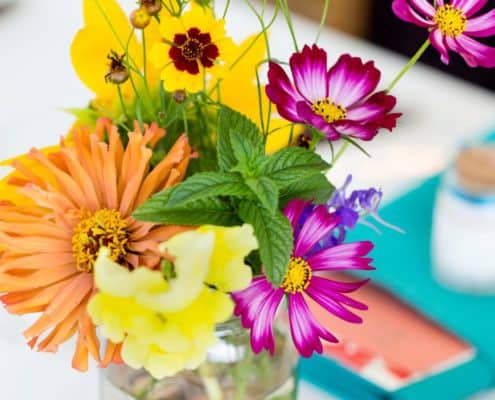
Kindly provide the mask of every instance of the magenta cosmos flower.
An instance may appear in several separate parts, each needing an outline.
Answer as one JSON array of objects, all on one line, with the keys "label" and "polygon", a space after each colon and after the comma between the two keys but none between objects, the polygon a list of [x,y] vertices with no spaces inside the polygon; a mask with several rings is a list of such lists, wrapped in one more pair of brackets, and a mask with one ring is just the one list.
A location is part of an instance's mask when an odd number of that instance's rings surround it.
[{"label": "magenta cosmos flower", "polygon": [[265,348],[273,354],[275,345],[273,330],[273,323],[278,308],[283,298],[287,297],[291,334],[296,347],[302,356],[309,357],[314,351],[322,353],[322,339],[332,342],[339,341],[319,323],[311,312],[307,304],[307,298],[310,298],[330,312],[344,320],[354,323],[359,323],[363,320],[345,307],[366,310],[366,305],[345,295],[356,290],[369,281],[367,280],[349,283],[335,281],[316,275],[320,272],[358,269],[363,270],[374,269],[369,264],[372,259],[364,257],[374,248],[371,242],[357,242],[322,248],[321,243],[325,243],[339,222],[339,218],[334,214],[330,214],[324,205],[315,206],[300,200],[292,200],[283,211],[290,221],[295,233],[294,250],[286,274],[280,287],[275,287],[264,277],[257,277],[247,289],[231,294],[236,304],[234,313],[241,318],[242,325],[251,331],[251,345],[254,352],[258,353]]},{"label": "magenta cosmos flower", "polygon": [[470,67],[480,67],[491,68],[495,66],[495,49],[473,39],[473,37],[487,37],[495,34],[495,9],[477,17],[472,17],[485,6],[488,0],[452,0],[449,4],[445,4],[444,0],[436,0],[436,8],[428,0],[393,0],[392,7],[394,13],[402,20],[413,23],[419,26],[429,29],[429,38],[432,44],[439,52],[443,63],[449,64],[449,50],[461,55]]},{"label": "magenta cosmos flower", "polygon": [[305,46],[302,52],[293,54],[290,60],[290,65],[294,83],[292,83],[282,66],[270,61],[268,76],[269,83],[266,88],[267,97],[275,104],[280,115],[289,121],[310,125],[324,133],[329,140],[337,140],[343,135],[371,141],[381,127],[391,131],[396,125],[396,120],[402,114],[390,112],[396,104],[396,98],[381,91],[372,95],[379,83],[381,74],[372,61],[363,64],[362,59],[343,54],[334,66],[327,70],[327,52],[313,44],[313,47]]}]

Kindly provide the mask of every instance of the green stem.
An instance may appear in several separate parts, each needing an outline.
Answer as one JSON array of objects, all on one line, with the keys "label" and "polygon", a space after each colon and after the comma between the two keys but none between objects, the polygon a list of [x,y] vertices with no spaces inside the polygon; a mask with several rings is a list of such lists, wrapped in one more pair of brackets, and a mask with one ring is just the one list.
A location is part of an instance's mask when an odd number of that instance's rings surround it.
[{"label": "green stem", "polygon": [[125,103],[123,98],[122,91],[120,85],[117,85],[117,89],[118,95],[122,108],[122,109],[127,121],[129,122],[130,120]]},{"label": "green stem", "polygon": [[230,5],[230,0],[227,0],[224,10],[224,11],[222,15],[222,19],[225,19],[227,15]]},{"label": "green stem", "polygon": [[318,43],[319,40],[324,26],[325,25],[329,9],[329,6],[330,0],[325,0],[325,3],[321,19],[317,35],[315,41],[315,43]]},{"label": "green stem", "polygon": [[386,92],[390,92],[396,85],[400,80],[417,62],[430,45],[430,41],[431,40],[427,39],[414,55],[411,59],[404,67],[386,89]]},{"label": "green stem", "polygon": [[143,58],[143,66],[144,80],[146,86],[147,84],[147,57],[146,40],[145,29],[143,29],[142,32],[142,38]]},{"label": "green stem", "polygon": [[350,142],[346,141],[345,142],[341,147],[333,159],[332,163],[334,166],[337,162],[342,156],[346,151],[350,145]]},{"label": "green stem", "polygon": [[284,16],[286,20],[287,24],[296,52],[299,52],[298,44],[297,41],[292,21],[291,14],[288,4],[286,0],[279,0]]}]

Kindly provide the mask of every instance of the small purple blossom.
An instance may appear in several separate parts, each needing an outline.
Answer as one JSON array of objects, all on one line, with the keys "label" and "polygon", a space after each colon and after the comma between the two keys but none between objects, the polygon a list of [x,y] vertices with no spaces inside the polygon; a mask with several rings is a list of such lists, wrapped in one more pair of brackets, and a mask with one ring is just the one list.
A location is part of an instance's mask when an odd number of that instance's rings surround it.
[{"label": "small purple blossom", "polygon": [[321,243],[331,236],[339,223],[339,217],[329,211],[325,205],[314,205],[298,199],[290,201],[284,211],[292,226],[294,233],[294,250],[284,278],[280,286],[275,288],[264,276],[256,277],[247,289],[231,294],[236,304],[234,314],[239,316],[244,327],[251,330],[251,345],[254,352],[258,353],[264,349],[273,354],[275,349],[273,330],[273,323],[278,308],[284,297],[287,297],[291,336],[301,356],[308,357],[314,352],[322,353],[323,348],[321,339],[331,342],[338,342],[337,338],[320,324],[307,306],[307,298],[310,298],[331,313],[344,320],[353,323],[361,323],[362,319],[348,309],[367,310],[366,305],[351,298],[347,294],[356,291],[369,280],[348,283],[336,281],[318,275],[322,272],[349,270],[373,270],[370,264],[371,258],[366,257],[373,247],[371,242],[366,241],[342,244],[321,248]]},{"label": "small purple blossom", "polygon": [[365,190],[354,190],[348,197],[346,193],[348,188],[352,181],[352,175],[348,175],[344,184],[340,189],[336,190],[327,204],[330,209],[332,210],[340,217],[341,225],[348,228],[353,229],[358,222],[368,226],[379,232],[377,228],[372,224],[364,219],[368,215],[372,217],[378,223],[390,229],[403,233],[403,230],[385,221],[379,216],[378,212],[383,196],[383,191],[373,188]]}]

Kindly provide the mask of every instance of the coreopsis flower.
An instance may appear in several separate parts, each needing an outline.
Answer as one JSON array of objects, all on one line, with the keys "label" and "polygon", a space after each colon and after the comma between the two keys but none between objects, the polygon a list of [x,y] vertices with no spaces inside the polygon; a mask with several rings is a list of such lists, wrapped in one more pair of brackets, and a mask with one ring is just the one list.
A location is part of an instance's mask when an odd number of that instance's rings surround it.
[{"label": "coreopsis flower", "polygon": [[102,333],[113,342],[122,343],[122,358],[130,366],[137,369],[144,367],[157,379],[173,375],[183,369],[195,369],[205,360],[208,348],[215,343],[215,325],[228,319],[232,314],[234,306],[228,292],[242,289],[248,286],[252,277],[251,270],[244,262],[244,258],[258,246],[250,224],[239,227],[230,228],[207,226],[177,235],[163,244],[162,249],[173,261],[171,268],[172,273],[166,278],[162,272],[141,268],[131,271],[110,259],[108,249],[101,253],[95,267],[96,286],[100,290],[89,303],[88,310],[94,322],[102,328]]},{"label": "coreopsis flower", "polygon": [[236,47],[232,39],[226,36],[224,19],[215,19],[213,12],[210,8],[204,8],[192,2],[190,10],[178,17],[168,16],[161,18],[159,29],[163,40],[151,48],[150,57],[151,61],[157,69],[161,70],[161,77],[165,90],[172,92],[183,89],[190,92],[196,92],[204,88],[205,80],[209,77],[220,77],[225,71],[225,67],[232,58],[236,51]]},{"label": "coreopsis flower", "polygon": [[338,140],[342,135],[370,141],[381,128],[392,130],[401,114],[391,112],[396,103],[395,97],[384,92],[374,92],[380,80],[381,74],[372,61],[365,63],[359,58],[342,55],[334,66],[327,70],[327,52],[315,45],[311,47],[306,45],[300,53],[293,54],[290,60],[290,66],[293,78],[293,83],[282,67],[274,62],[270,62],[266,92],[270,100],[275,104],[280,115],[289,121],[306,124],[319,130],[330,140]]},{"label": "coreopsis flower", "polygon": [[[110,343],[102,361],[99,351],[99,343],[94,326],[85,307],[95,292],[93,270],[99,247],[104,246],[109,248],[111,258],[130,268],[145,266],[152,269],[160,266],[159,244],[186,228],[175,226],[161,226],[137,221],[130,216],[133,211],[153,194],[182,180],[192,152],[185,136],[180,137],[163,160],[150,172],[151,149],[166,132],[154,125],[128,133],[128,145],[124,147],[116,127],[106,120],[99,120],[94,134],[85,128],[77,129],[71,134],[71,143],[62,143],[59,150],[47,153],[33,148],[26,162],[19,158],[11,162],[16,171],[2,185],[2,195],[6,194],[5,201],[0,201],[0,298],[8,311],[14,314],[42,313],[36,322],[23,333],[30,345],[41,351],[53,352],[76,333],[77,341],[73,362],[74,369],[85,370],[88,365],[88,353],[104,365],[119,357],[119,345]],[[11,196],[12,189],[17,189],[17,196]]]},{"label": "coreopsis flower", "polygon": [[292,200],[287,206],[284,211],[294,230],[294,250],[284,278],[280,286],[275,288],[264,276],[257,277],[247,289],[232,294],[236,307],[234,313],[241,318],[242,325],[251,330],[251,343],[253,351],[257,353],[264,349],[274,353],[273,323],[278,308],[283,298],[287,297],[291,335],[296,347],[302,356],[309,357],[314,351],[322,353],[321,339],[336,343],[338,339],[322,326],[313,315],[308,307],[306,297],[310,298],[319,304],[329,312],[348,322],[359,323],[362,319],[346,308],[350,307],[360,310],[367,310],[366,305],[351,298],[345,294],[355,291],[365,284],[368,280],[351,283],[340,282],[318,276],[318,272],[348,270],[368,270],[373,268],[369,265],[371,258],[364,258],[371,250],[373,246],[371,242],[359,242],[336,245],[322,248],[318,245],[329,237],[339,222],[337,215],[329,213],[325,205],[315,206],[300,200]]},{"label": "coreopsis flower", "polygon": [[495,35],[495,8],[486,13],[475,17],[478,12],[487,4],[487,0],[453,0],[448,4],[443,0],[437,0],[435,6],[426,0],[393,0],[392,8],[396,16],[405,21],[412,23],[429,30],[429,39],[431,43],[440,54],[442,63],[449,64],[449,50],[461,55],[467,64],[471,67],[481,67],[490,68],[495,67],[495,49],[479,42],[472,38],[481,38]]}]

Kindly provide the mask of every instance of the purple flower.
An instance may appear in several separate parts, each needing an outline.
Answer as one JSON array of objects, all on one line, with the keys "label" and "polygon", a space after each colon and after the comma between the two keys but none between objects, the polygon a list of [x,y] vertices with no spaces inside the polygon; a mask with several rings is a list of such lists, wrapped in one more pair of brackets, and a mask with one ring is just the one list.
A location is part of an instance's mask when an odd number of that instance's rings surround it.
[{"label": "purple flower", "polygon": [[339,217],[329,213],[325,205],[313,206],[301,200],[292,200],[285,209],[284,213],[290,221],[295,233],[294,250],[283,281],[279,287],[275,287],[263,276],[255,278],[247,289],[231,294],[236,304],[234,313],[241,318],[242,325],[251,331],[251,345],[254,352],[258,353],[265,348],[273,354],[275,349],[273,329],[273,322],[278,308],[283,298],[287,296],[291,334],[296,347],[302,356],[309,357],[314,351],[321,353],[323,349],[321,339],[337,343],[337,338],[325,329],[312,314],[306,302],[307,296],[315,301],[331,313],[348,322],[359,323],[363,320],[346,307],[366,311],[366,305],[351,298],[345,294],[355,291],[365,284],[368,280],[350,283],[336,281],[318,276],[318,272],[327,271],[356,270],[373,270],[370,265],[371,259],[365,257],[373,247],[372,242],[359,242],[336,245],[312,253],[312,249],[316,247],[332,233],[339,221]]},{"label": "purple flower", "polygon": [[348,175],[344,184],[341,188],[336,190],[327,204],[329,208],[335,212],[340,218],[340,224],[345,227],[353,229],[355,225],[358,221],[376,230],[376,227],[362,218],[369,216],[374,218],[377,222],[386,227],[397,231],[403,233],[403,230],[385,221],[379,216],[378,212],[383,196],[383,191],[374,188],[370,188],[366,190],[355,190],[349,196],[346,194],[348,187],[352,181],[352,175]]},{"label": "purple flower", "polygon": [[402,20],[416,24],[429,30],[429,38],[432,44],[439,52],[443,63],[449,64],[449,50],[461,55],[470,67],[481,67],[490,68],[495,67],[495,49],[485,45],[473,39],[473,37],[487,37],[495,34],[495,9],[476,17],[472,17],[487,4],[487,0],[453,0],[447,5],[444,0],[436,0],[436,8],[428,0],[393,0],[392,7],[394,13]]},{"label": "purple flower", "polygon": [[328,140],[338,140],[342,135],[350,136],[364,140],[371,140],[381,127],[391,131],[396,125],[396,120],[402,115],[398,113],[390,113],[396,103],[395,97],[382,92],[373,93],[379,83],[381,74],[372,61],[363,64],[362,59],[343,54],[334,66],[327,70],[327,52],[315,45],[311,47],[306,45],[302,52],[293,54],[290,60],[290,65],[294,83],[292,83],[282,66],[270,61],[268,76],[269,83],[266,88],[267,97],[275,104],[280,115],[291,122],[308,124],[324,133]]}]

